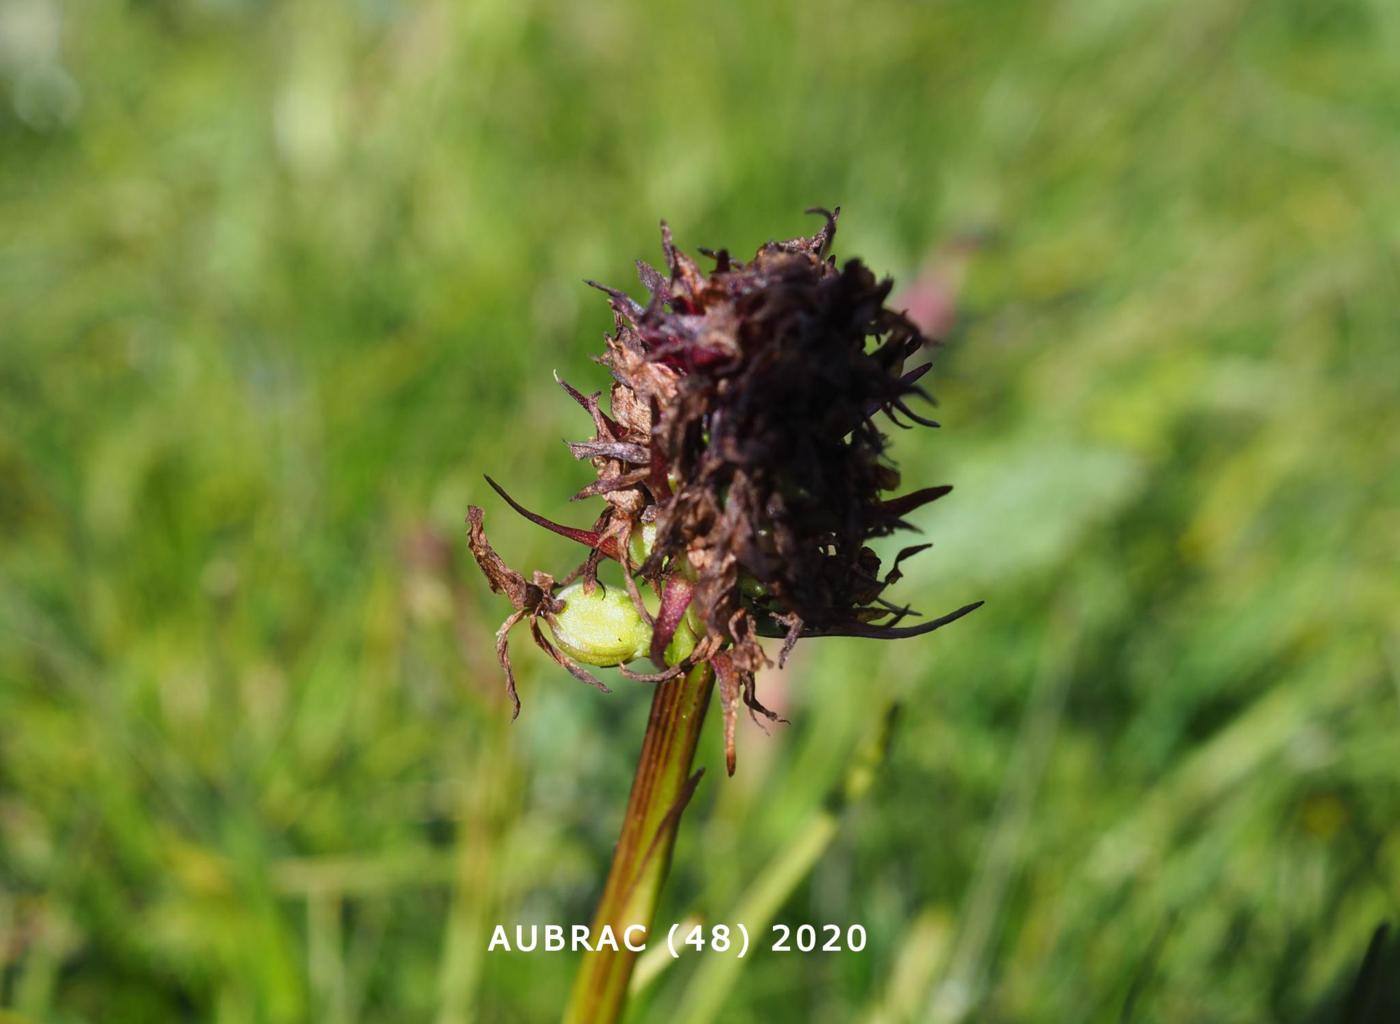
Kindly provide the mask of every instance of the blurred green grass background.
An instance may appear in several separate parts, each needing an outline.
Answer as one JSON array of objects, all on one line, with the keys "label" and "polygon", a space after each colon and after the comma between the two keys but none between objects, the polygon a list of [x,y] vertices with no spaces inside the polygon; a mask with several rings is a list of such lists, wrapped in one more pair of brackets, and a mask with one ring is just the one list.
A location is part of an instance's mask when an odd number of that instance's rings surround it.
[{"label": "blurred green grass background", "polygon": [[505,612],[470,564],[461,523],[468,502],[484,504],[494,543],[515,566],[566,569],[578,553],[516,519],[481,483],[490,471],[530,507],[571,522],[591,515],[564,500],[590,476],[558,443],[587,429],[549,374],[601,387],[591,356],[611,320],[584,276],[631,286],[633,257],[658,257],[657,220],[668,217],[681,244],[751,248],[815,228],[804,206],[843,204],[837,249],[957,307],[934,377],[943,431],[898,438],[905,480],[958,487],[918,520],[936,547],[910,564],[901,594],[931,614],[983,597],[987,607],[943,634],[901,645],[815,640],[759,686],[793,724],[740,736],[739,775],[726,781],[712,731],[661,920],[730,921],[754,878],[792,858],[892,699],[905,706],[881,775],[779,894],[781,921],[865,925],[862,954],[754,954],[719,981],[695,975],[695,956],[657,973],[634,1007],[635,1021],[1326,1021],[1374,926],[1400,906],[1400,7],[1388,0],[785,2],[754,6],[524,0],[473,3],[3,0],[0,40],[0,1003],[28,1021],[539,1021],[558,1014],[574,967],[570,955],[484,954],[491,924],[586,921],[606,869],[650,695],[639,683],[593,693],[517,642],[525,712],[511,725],[490,638]]}]

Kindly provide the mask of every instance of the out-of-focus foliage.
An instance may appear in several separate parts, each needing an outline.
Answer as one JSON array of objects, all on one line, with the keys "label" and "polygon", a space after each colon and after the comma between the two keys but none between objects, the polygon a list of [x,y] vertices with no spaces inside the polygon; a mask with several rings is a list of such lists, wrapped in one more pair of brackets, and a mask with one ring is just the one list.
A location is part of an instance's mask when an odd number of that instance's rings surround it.
[{"label": "out-of-focus foliage", "polygon": [[[588,476],[558,442],[588,431],[549,373],[601,386],[590,357],[610,319],[583,276],[626,284],[665,215],[684,245],[751,246],[813,228],[804,205],[843,204],[838,245],[958,312],[935,377],[944,429],[898,446],[907,480],[958,486],[920,519],[936,547],[909,564],[902,593],[934,614],[979,597],[987,607],[946,632],[902,645],[813,640],[759,694],[793,724],[741,735],[739,776],[723,781],[717,734],[701,750],[708,772],[684,827],[663,920],[726,918],[763,866],[784,862],[892,698],[907,705],[882,775],[781,906],[780,920],[864,924],[870,943],[862,954],[753,954],[733,976],[723,1021],[1324,1020],[1375,925],[1400,907],[1400,107],[1400,7],[1389,0],[1257,0],[730,4],[510,2],[5,2],[0,8],[0,1004],[33,1021],[538,1021],[557,1014],[574,964],[570,955],[484,954],[492,923],[585,921],[605,871],[650,695],[640,683],[600,696],[521,645],[522,718],[511,726],[490,638],[505,610],[471,570],[460,523],[469,501],[485,504],[493,539],[513,564],[566,568],[578,553],[516,520],[480,481],[490,470],[540,512],[580,523],[591,514],[564,501]],[[634,1019],[666,1020],[683,1007],[693,959],[654,976]]]}]

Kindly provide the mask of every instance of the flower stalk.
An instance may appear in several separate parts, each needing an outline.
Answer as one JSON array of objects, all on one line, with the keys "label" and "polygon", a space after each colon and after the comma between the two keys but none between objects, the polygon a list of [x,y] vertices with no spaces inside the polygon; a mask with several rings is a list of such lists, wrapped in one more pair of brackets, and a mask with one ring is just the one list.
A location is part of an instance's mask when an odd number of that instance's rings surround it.
[{"label": "flower stalk", "polygon": [[681,816],[704,770],[691,774],[693,759],[713,687],[714,674],[708,663],[701,663],[684,675],[657,685],[619,840],[615,849],[610,871],[593,921],[591,935],[598,936],[607,928],[620,939],[618,949],[598,947],[584,954],[564,1019],[567,1024],[607,1024],[621,1017],[638,954],[621,941],[629,926],[643,925],[649,939],[656,908],[669,867]]}]

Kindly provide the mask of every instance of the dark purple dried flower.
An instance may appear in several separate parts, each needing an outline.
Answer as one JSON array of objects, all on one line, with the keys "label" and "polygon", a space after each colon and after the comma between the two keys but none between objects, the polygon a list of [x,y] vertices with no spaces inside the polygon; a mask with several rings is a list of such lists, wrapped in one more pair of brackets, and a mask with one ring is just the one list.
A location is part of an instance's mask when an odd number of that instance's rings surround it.
[{"label": "dark purple dried flower", "polygon": [[[589,531],[563,527],[527,511],[492,484],[513,507],[536,523],[587,545],[591,553],[572,575],[592,594],[601,557],[619,560],[636,614],[651,632],[650,653],[664,679],[708,659],[719,679],[730,764],[737,703],[773,718],[755,696],[754,674],[769,662],[757,638],[784,636],[779,663],[801,637],[844,635],[891,639],[927,633],[977,608],[980,602],[916,626],[900,626],[912,611],[883,597],[904,559],[928,546],[905,548],[885,574],[868,541],[909,527],[907,513],[948,493],[949,486],[928,487],[892,497],[900,482],[875,417],[938,426],[910,409],[909,399],[928,396],[917,383],[930,367],[904,368],[927,342],[909,318],[884,306],[893,282],[879,280],[857,259],[838,267],[829,255],[837,214],[818,209],[827,222],[817,235],[764,245],[747,264],[720,250],[708,275],[674,246],[669,228],[661,226],[667,274],[639,262],[640,279],[651,295],[646,305],[606,286],[616,325],[601,361],[613,376],[608,412],[591,396],[560,383],[593,419],[594,437],[570,445],[575,458],[591,460],[598,478],[574,497],[602,497],[608,505]],[[562,612],[556,583],[539,573],[533,587],[506,568],[485,541],[479,509],[472,508],[472,549],[493,587],[511,597],[516,610],[499,635],[498,650],[509,677],[504,631],[528,615],[537,643],[577,675],[596,680],[543,639],[538,623]],[[678,665],[666,666],[662,654],[688,619],[700,640]],[[635,577],[655,594],[652,614]]]}]

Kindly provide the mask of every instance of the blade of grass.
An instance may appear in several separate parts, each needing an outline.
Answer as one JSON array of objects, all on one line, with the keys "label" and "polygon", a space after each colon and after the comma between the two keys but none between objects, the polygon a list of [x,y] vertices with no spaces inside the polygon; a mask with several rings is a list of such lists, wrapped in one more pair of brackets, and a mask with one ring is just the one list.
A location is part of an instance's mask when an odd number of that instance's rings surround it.
[{"label": "blade of grass", "polygon": [[1040,658],[1040,667],[1013,751],[1014,755],[1001,789],[997,809],[965,901],[959,933],[949,957],[947,971],[932,994],[927,1020],[953,1022],[962,1020],[980,1004],[986,984],[990,950],[995,943],[1007,891],[1020,868],[1026,852],[1025,840],[1037,794],[1059,731],[1072,674],[1073,653],[1079,627],[1071,612],[1063,610]]},{"label": "blade of grass", "polygon": [[[744,923],[753,937],[765,934],[775,915],[821,857],[838,832],[844,810],[867,794],[887,756],[900,706],[891,704],[882,716],[878,729],[857,753],[843,781],[823,807],[815,812],[794,839],[765,867],[724,920]],[[679,1024],[706,1024],[717,1019],[738,979],[744,962],[734,953],[723,955],[710,953],[700,963],[685,989]]]}]

